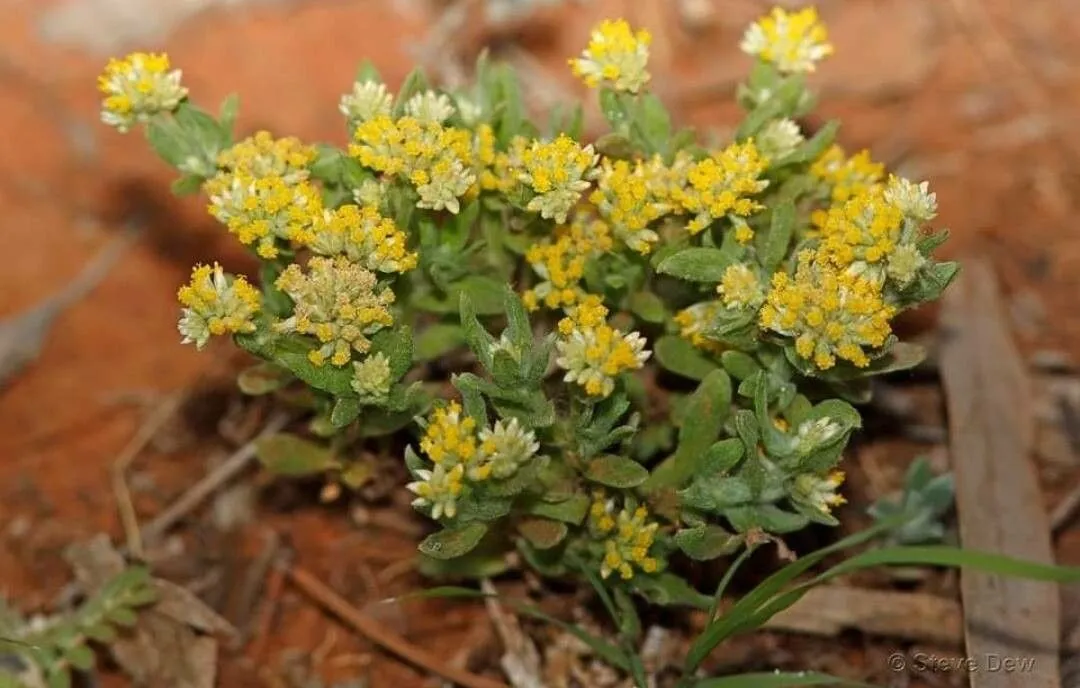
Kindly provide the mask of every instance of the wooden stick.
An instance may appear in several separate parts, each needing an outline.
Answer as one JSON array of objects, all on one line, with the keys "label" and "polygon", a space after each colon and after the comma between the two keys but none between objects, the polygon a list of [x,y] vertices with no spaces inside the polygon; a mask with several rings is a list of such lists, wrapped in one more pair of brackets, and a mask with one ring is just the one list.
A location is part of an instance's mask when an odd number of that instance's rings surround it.
[{"label": "wooden stick", "polygon": [[505,683],[446,665],[425,651],[391,632],[369,616],[365,615],[310,573],[302,569],[293,567],[286,572],[287,577],[298,589],[318,604],[339,618],[371,642],[416,666],[466,688],[509,688]]}]

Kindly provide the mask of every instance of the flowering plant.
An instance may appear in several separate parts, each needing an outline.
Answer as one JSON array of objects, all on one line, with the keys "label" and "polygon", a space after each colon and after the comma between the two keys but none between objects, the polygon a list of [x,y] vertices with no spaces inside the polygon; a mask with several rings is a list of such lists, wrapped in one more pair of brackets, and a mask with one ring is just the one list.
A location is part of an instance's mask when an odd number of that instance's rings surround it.
[{"label": "flowering plant", "polygon": [[[349,145],[312,145],[262,132],[234,142],[237,100],[229,99],[216,117],[195,106],[165,56],[137,54],[110,63],[101,81],[104,121],[122,131],[144,124],[151,146],[181,173],[174,190],[207,195],[210,213],[262,262],[257,280],[228,275],[217,265],[196,267],[181,294],[180,334],[201,349],[212,336],[225,335],[263,361],[239,380],[249,394],[283,393],[310,409],[310,431],[326,443],[280,434],[260,443],[263,461],[285,473],[322,472],[350,486],[363,482],[357,448],[416,426],[419,436],[402,451],[415,507],[441,526],[420,545],[431,571],[490,575],[506,567],[508,546],[543,574],[603,580],[623,601],[632,592],[659,604],[710,605],[671,565],[679,556],[712,561],[815,523],[834,525],[843,477],[839,464],[874,376],[918,365],[924,353],[893,335],[891,323],[902,311],[939,298],[958,268],[933,256],[947,233],[928,231],[937,203],[927,184],[890,175],[864,151],[849,156],[835,142],[836,122],[809,133],[799,122],[815,105],[805,78],[833,50],[814,10],[776,10],[748,28],[741,46],[756,62],[737,96],[746,113],[729,144],[708,148],[689,130],[678,130],[648,83],[649,34],[622,21],[603,21],[570,68],[596,92],[610,130],[589,144],[582,139],[582,110],[556,112],[544,127],[527,119],[514,72],[480,58],[473,86],[450,92],[433,88],[417,70],[394,95],[367,64],[340,103]],[[453,365],[448,387],[438,376]]]}]

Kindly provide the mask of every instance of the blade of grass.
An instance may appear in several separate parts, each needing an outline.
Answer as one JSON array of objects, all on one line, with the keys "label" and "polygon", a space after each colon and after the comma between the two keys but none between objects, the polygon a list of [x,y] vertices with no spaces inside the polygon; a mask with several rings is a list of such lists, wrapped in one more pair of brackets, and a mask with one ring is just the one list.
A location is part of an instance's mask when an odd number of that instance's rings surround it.
[{"label": "blade of grass", "polygon": [[903,524],[908,517],[904,515],[882,521],[867,529],[851,535],[831,545],[803,557],[772,574],[742,598],[721,619],[711,619],[705,629],[690,647],[684,666],[684,675],[693,675],[703,661],[719,643],[728,637],[765,603],[780,593],[787,584],[831,554],[860,545],[889,530]]},{"label": "blade of grass", "polygon": [[711,623],[716,617],[717,610],[722,597],[735,574],[741,566],[756,550],[759,545],[756,544],[752,545],[748,545],[725,572],[718,585],[708,612],[708,618]]},{"label": "blade of grass", "polygon": [[815,686],[848,686],[856,688],[875,688],[869,684],[847,680],[825,674],[806,672],[778,673],[753,673],[727,677],[709,678],[694,684],[692,688],[797,688]]},{"label": "blade of grass", "polygon": [[733,633],[750,631],[763,625],[767,620],[796,603],[810,589],[843,574],[878,566],[900,565],[905,566],[942,566],[960,568],[972,568],[996,574],[1038,580],[1063,583],[1080,581],[1080,567],[1053,566],[1029,562],[1002,555],[947,546],[902,547],[898,546],[864,552],[835,566],[809,581],[779,595],[764,605]]}]

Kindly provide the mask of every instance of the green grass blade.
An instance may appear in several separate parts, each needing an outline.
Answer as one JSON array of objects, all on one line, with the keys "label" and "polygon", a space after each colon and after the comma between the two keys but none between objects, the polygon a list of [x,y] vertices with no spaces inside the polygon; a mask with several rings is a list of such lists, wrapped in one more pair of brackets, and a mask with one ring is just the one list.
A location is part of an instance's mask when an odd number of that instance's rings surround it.
[{"label": "green grass blade", "polygon": [[867,551],[838,564],[815,578],[777,596],[764,605],[735,633],[749,631],[762,625],[777,614],[793,605],[812,588],[844,574],[878,566],[939,566],[959,568],[970,568],[994,574],[1052,582],[1068,583],[1080,581],[1080,567],[1056,566],[1029,562],[998,554],[964,549],[958,547],[941,545],[937,546],[898,546]]},{"label": "green grass blade", "polygon": [[768,577],[741,599],[722,618],[712,620],[691,646],[685,662],[685,675],[692,675],[704,660],[720,642],[744,627],[746,622],[753,617],[763,605],[780,593],[792,581],[831,554],[860,545],[903,523],[906,518],[902,516],[882,521],[867,529],[851,535],[829,546],[807,555],[789,564]]},{"label": "green grass blade", "polygon": [[706,679],[697,683],[693,684],[693,688],[795,688],[817,686],[844,686],[856,688],[875,688],[869,684],[847,680],[824,674],[809,672],[799,672],[785,673],[777,672],[775,673],[754,673]]}]

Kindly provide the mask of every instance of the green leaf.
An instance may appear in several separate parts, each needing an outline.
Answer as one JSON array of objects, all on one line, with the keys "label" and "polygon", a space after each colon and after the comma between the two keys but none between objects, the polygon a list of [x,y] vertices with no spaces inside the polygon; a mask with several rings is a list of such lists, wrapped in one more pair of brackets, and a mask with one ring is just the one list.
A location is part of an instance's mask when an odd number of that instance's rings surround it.
[{"label": "green leaf", "polygon": [[314,365],[308,357],[309,352],[315,348],[314,342],[310,343],[303,336],[282,337],[275,342],[272,355],[275,362],[291,371],[295,376],[314,388],[336,395],[352,395],[351,383],[354,375],[352,366],[337,367],[327,363],[320,366]]},{"label": "green leaf", "polygon": [[351,424],[359,417],[362,407],[359,398],[354,396],[344,396],[336,398],[330,417],[330,422],[336,428],[343,428]]},{"label": "green leaf", "polygon": [[197,193],[200,191],[205,180],[201,175],[188,173],[173,181],[170,187],[171,192],[177,196],[185,196]]},{"label": "green leaf", "polygon": [[599,137],[594,144],[596,151],[607,158],[616,159],[629,160],[633,158],[636,152],[633,143],[624,135],[619,133],[611,132]]},{"label": "green leaf", "polygon": [[146,130],[146,136],[149,144],[158,156],[173,167],[177,167],[185,161],[189,154],[189,144],[187,136],[184,130],[175,118],[167,115],[158,115],[149,120]]},{"label": "green leaf", "polygon": [[539,550],[545,550],[553,548],[562,542],[569,532],[568,526],[563,522],[540,518],[526,518],[518,523],[518,530],[522,536],[526,538],[532,546]]},{"label": "green leaf", "polygon": [[412,368],[413,356],[413,345],[412,328],[408,326],[400,326],[393,329],[384,329],[375,334],[371,339],[371,353],[383,353],[388,359],[391,375],[391,379],[395,381],[404,376]]},{"label": "green leaf", "polygon": [[632,294],[629,299],[629,306],[631,311],[639,318],[643,321],[654,324],[661,324],[667,319],[667,311],[663,302],[657,295],[650,291],[640,291]]},{"label": "green leaf", "polygon": [[430,87],[423,69],[418,67],[407,75],[395,100],[392,113],[395,118],[403,116],[405,104],[415,95],[427,91]]},{"label": "green leaf", "polygon": [[672,134],[672,127],[670,115],[663,103],[655,94],[645,93],[638,99],[634,129],[641,134],[642,146],[648,153],[666,155],[668,147]]},{"label": "green leaf", "polygon": [[748,626],[757,610],[782,591],[786,585],[830,555],[863,544],[902,522],[897,519],[879,523],[867,529],[849,536],[829,546],[803,556],[770,575],[738,600],[726,614],[710,622],[692,643],[684,663],[684,675],[691,675],[696,672],[706,657],[723,641],[737,632],[754,628]]},{"label": "green leaf", "polygon": [[599,99],[602,114],[608,122],[612,129],[618,131],[623,129],[628,118],[623,101],[619,98],[619,94],[610,88],[602,87],[599,93]]},{"label": "green leaf", "polygon": [[778,161],[777,166],[792,164],[806,164],[816,160],[833,144],[840,125],[838,120],[830,120],[815,133],[811,138],[804,142],[788,157]]},{"label": "green leaf", "polygon": [[739,438],[728,438],[713,444],[706,453],[702,461],[700,475],[712,475],[723,474],[735,467],[745,454],[745,446]]},{"label": "green leaf", "polygon": [[663,606],[680,606],[706,610],[711,602],[711,598],[699,592],[691,586],[681,577],[671,573],[665,572],[651,576],[636,576],[632,579],[632,583],[636,589],[654,603]]},{"label": "green leaf", "polygon": [[465,345],[465,338],[461,326],[445,323],[436,323],[422,330],[415,341],[414,356],[418,362],[432,361],[441,357],[460,347]]},{"label": "green leaf", "polygon": [[680,499],[683,505],[698,510],[716,514],[749,502],[754,499],[754,494],[749,483],[744,479],[737,477],[703,477],[696,480],[687,488],[679,493]]},{"label": "green leaf", "polygon": [[885,355],[871,362],[870,366],[859,370],[856,376],[867,377],[908,370],[917,367],[926,360],[927,352],[925,348],[916,344],[901,342],[896,342]]},{"label": "green leaf", "polygon": [[260,362],[243,370],[238,376],[237,381],[238,387],[242,393],[252,396],[258,396],[268,394],[283,388],[293,379],[292,375],[278,366],[267,362]]},{"label": "green leaf", "polygon": [[713,525],[704,525],[693,528],[681,530],[675,533],[674,540],[679,549],[692,559],[699,561],[707,561],[732,554],[742,546],[745,541],[745,537],[731,533],[721,527]]},{"label": "green leaf", "polygon": [[466,277],[454,285],[454,290],[459,294],[466,294],[472,299],[477,315],[498,315],[504,313],[504,304],[503,295],[506,285],[502,280],[484,275],[477,274]]},{"label": "green leaf", "polygon": [[733,377],[739,380],[743,380],[749,378],[763,369],[756,359],[749,355],[739,351],[731,350],[721,353],[721,363],[724,369]]},{"label": "green leaf", "polygon": [[81,644],[67,649],[64,653],[65,660],[71,664],[76,670],[85,672],[93,669],[95,665],[95,656],[92,650],[86,645]]},{"label": "green leaf", "polygon": [[770,273],[774,272],[780,265],[785,257],[794,232],[795,216],[795,206],[793,202],[787,201],[773,207],[771,222],[766,238],[761,257],[761,262],[764,268]]},{"label": "green leaf", "polygon": [[690,281],[717,283],[721,281],[724,272],[733,262],[731,257],[720,249],[700,247],[694,247],[681,250],[664,259],[656,268],[659,273]]},{"label": "green leaf", "polygon": [[521,299],[511,286],[505,284],[502,288],[503,294],[503,304],[507,318],[506,335],[512,344],[518,347],[523,351],[529,348],[533,341],[533,335],[528,314]]},{"label": "green leaf", "polygon": [[446,528],[430,535],[418,546],[420,552],[435,559],[443,560],[452,559],[468,553],[478,545],[488,530],[488,526],[478,521],[461,526]]},{"label": "green leaf", "polygon": [[687,378],[700,381],[718,367],[688,341],[681,336],[673,335],[665,335],[654,342],[654,352],[657,362],[665,369]]},{"label": "green leaf", "polygon": [[378,83],[383,83],[383,80],[376,66],[369,60],[365,59],[360,64],[356,73],[355,82],[360,83],[365,83],[369,82]]},{"label": "green leaf", "polygon": [[732,393],[730,379],[723,370],[716,369],[707,375],[689,399],[682,415],[682,422],[679,432],[679,440],[675,454],[656,467],[645,486],[648,491],[664,487],[679,487],[699,470],[702,459],[717,439],[730,412]]},{"label": "green leaf", "polygon": [[585,477],[594,482],[610,487],[625,489],[636,487],[644,483],[649,477],[649,471],[639,463],[624,457],[612,455],[604,455],[591,460],[588,464],[585,471]]},{"label": "green leaf", "polygon": [[572,525],[579,525],[584,521],[591,503],[587,496],[580,494],[574,494],[568,499],[553,503],[542,501],[537,501],[527,506],[524,510],[526,514],[557,520]]},{"label": "green leaf", "polygon": [[333,453],[326,447],[303,439],[295,435],[284,433],[278,433],[261,437],[255,440],[256,456],[266,469],[275,474],[286,476],[302,476],[322,473],[337,465]]},{"label": "green leaf", "polygon": [[218,119],[220,123],[220,127],[226,132],[232,133],[239,111],[240,100],[238,94],[233,93],[227,96],[223,101],[220,107]]},{"label": "green leaf", "polygon": [[732,676],[710,678],[699,681],[693,684],[693,688],[800,688],[818,686],[838,686],[854,688],[876,688],[870,684],[835,677],[814,672],[770,672],[768,673],[749,673]]}]

